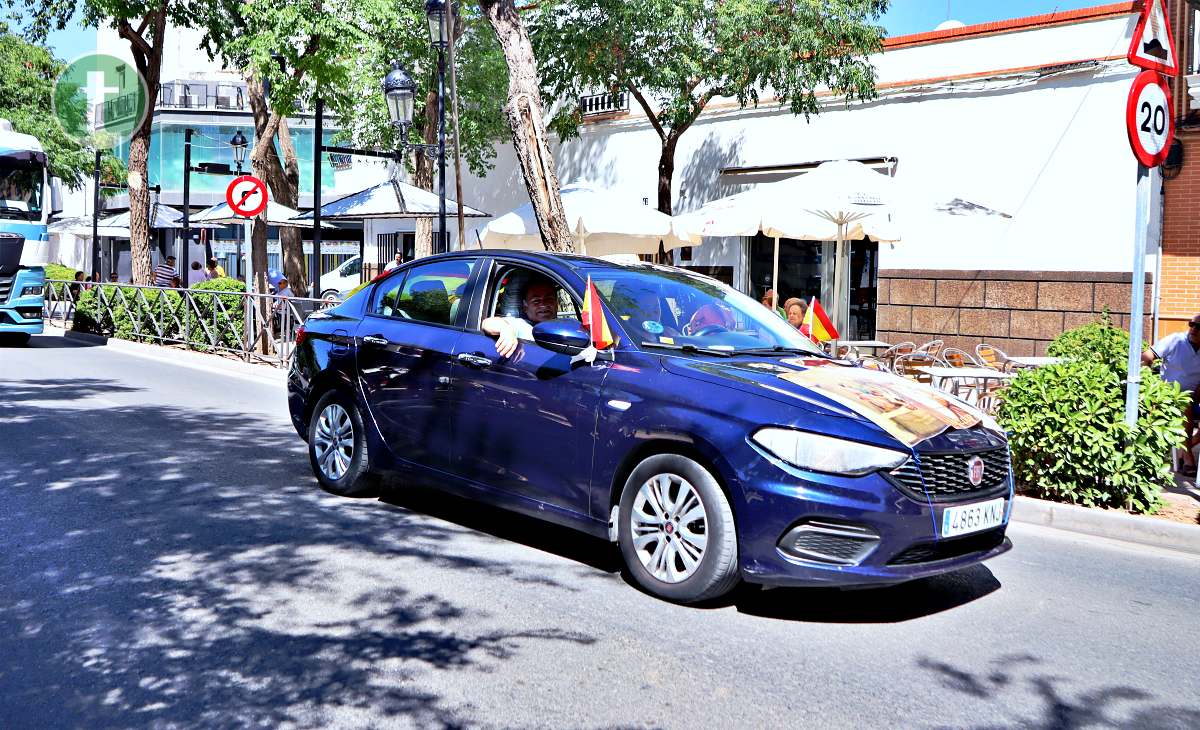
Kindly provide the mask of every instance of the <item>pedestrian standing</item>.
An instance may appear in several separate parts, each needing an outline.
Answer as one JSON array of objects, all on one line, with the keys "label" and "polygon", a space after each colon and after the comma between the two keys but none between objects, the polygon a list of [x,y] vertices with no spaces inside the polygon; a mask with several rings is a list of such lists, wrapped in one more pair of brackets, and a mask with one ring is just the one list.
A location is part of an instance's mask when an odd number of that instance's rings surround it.
[{"label": "pedestrian standing", "polygon": [[189,288],[207,280],[208,278],[206,272],[202,267],[200,261],[192,261],[190,270],[188,273],[188,286]]},{"label": "pedestrian standing", "polygon": [[215,278],[221,278],[226,276],[226,272],[215,257],[209,258],[207,268],[210,279]]},{"label": "pedestrian standing", "polygon": [[403,262],[403,255],[401,252],[397,252],[394,257],[394,258],[389,264],[385,266],[384,271],[390,271],[401,265]]},{"label": "pedestrian standing", "polygon": [[174,256],[167,256],[165,262],[156,267],[154,271],[154,282],[156,286],[172,286],[173,281],[177,279],[176,269],[175,271],[176,260]]}]

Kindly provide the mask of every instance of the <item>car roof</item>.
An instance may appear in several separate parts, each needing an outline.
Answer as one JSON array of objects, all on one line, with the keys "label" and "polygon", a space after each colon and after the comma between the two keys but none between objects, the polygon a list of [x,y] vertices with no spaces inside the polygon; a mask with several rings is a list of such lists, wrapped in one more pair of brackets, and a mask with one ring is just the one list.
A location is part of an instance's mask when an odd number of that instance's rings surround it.
[{"label": "car roof", "polygon": [[556,264],[575,270],[598,269],[623,269],[632,270],[657,268],[656,264],[641,262],[637,264],[628,264],[606,260],[579,254],[501,249],[465,249],[422,259],[426,261],[442,258],[476,258],[480,256],[493,256],[514,260],[527,261],[531,263]]}]

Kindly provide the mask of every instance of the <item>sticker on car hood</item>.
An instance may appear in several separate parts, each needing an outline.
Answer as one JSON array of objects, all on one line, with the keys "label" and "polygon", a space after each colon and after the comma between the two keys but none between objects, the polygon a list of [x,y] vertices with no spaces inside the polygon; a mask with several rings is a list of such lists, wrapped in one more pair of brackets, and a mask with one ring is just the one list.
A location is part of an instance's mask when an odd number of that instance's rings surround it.
[{"label": "sticker on car hood", "polygon": [[934,389],[888,374],[861,368],[827,367],[817,366],[778,375],[782,379],[812,390],[866,417],[901,442],[911,447],[950,428],[960,429],[971,428],[981,423],[982,419],[973,409],[952,400]]}]

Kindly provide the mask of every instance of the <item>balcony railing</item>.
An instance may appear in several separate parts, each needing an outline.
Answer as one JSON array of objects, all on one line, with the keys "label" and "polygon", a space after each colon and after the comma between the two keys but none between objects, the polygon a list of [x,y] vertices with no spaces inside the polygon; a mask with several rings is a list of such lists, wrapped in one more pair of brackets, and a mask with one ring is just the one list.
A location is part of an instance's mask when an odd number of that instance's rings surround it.
[{"label": "balcony railing", "polygon": [[231,82],[184,81],[175,80],[161,83],[158,99],[158,108],[175,109],[204,109],[249,111],[248,94],[245,85]]},{"label": "balcony railing", "polygon": [[579,100],[580,111],[584,118],[606,115],[625,113],[629,112],[629,98],[627,92],[606,93],[582,96]]}]

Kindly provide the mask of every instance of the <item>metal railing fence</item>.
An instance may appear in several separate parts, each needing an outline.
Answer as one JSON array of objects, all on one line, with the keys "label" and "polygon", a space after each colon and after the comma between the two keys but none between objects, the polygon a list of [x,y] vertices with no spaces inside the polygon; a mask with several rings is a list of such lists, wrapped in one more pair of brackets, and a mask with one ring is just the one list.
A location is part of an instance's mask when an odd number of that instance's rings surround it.
[{"label": "metal railing fence", "polygon": [[315,299],[230,291],[201,290],[127,284],[94,284],[57,280],[47,280],[42,318],[65,328],[70,320],[74,329],[143,342],[183,346],[187,349],[231,355],[248,362],[261,362],[286,368],[294,345],[296,329],[310,313],[338,303]]}]

